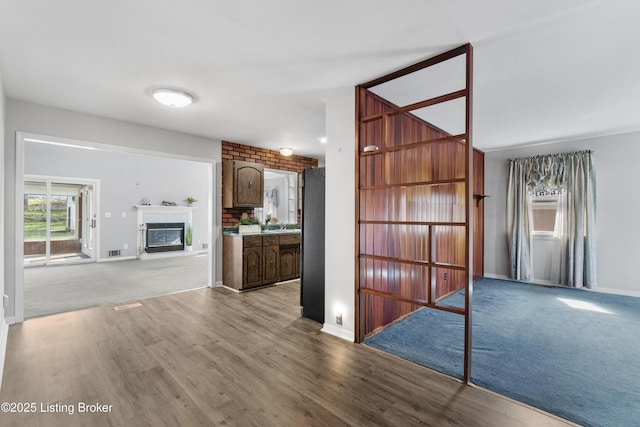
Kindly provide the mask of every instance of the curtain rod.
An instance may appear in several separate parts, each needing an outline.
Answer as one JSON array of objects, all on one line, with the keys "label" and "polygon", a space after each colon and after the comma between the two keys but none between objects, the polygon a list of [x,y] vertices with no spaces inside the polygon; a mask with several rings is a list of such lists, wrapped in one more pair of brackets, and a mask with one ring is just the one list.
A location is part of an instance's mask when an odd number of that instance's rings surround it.
[{"label": "curtain rod", "polygon": [[542,154],[531,156],[527,156],[515,158],[511,158],[507,160],[511,161],[517,160],[534,159],[556,156],[563,156],[579,154],[586,153],[594,153],[594,150],[579,150],[577,151],[569,152],[565,152],[549,154]]}]

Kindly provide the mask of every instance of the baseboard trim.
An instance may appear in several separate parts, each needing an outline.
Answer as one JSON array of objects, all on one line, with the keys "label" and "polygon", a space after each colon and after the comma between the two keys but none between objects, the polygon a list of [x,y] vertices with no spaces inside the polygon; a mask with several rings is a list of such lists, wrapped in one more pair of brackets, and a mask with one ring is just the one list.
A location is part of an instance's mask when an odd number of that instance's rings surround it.
[{"label": "baseboard trim", "polygon": [[513,280],[508,277],[509,276],[504,275],[490,274],[485,273],[483,276],[483,277],[495,279],[506,280]]},{"label": "baseboard trim", "polygon": [[213,287],[222,287],[223,285],[223,281],[216,281]]},{"label": "baseboard trim", "polygon": [[355,339],[354,332],[340,328],[332,324],[324,323],[321,332],[323,332],[351,342],[354,342]]},{"label": "baseboard trim", "polygon": [[134,260],[138,258],[135,256],[127,256],[125,257],[121,257],[103,258],[96,261],[100,263],[109,262],[121,261],[130,260]]},{"label": "baseboard trim", "polygon": [[[594,292],[604,293],[625,296],[640,297],[640,291],[631,291],[612,288],[601,287],[597,287],[593,289],[583,288],[578,289]],[[535,280],[530,282],[523,282],[525,283],[529,283],[546,286],[554,286],[566,288],[562,285],[541,281],[537,281]],[[488,278],[504,280],[514,280],[507,276],[491,274],[485,274],[484,277]]]},{"label": "baseboard trim", "polygon": [[612,288],[604,288],[598,287],[594,289],[589,289],[590,291],[603,293],[620,295],[625,296],[640,297],[640,292],[623,290]]},{"label": "baseboard trim", "polygon": [[1,323],[0,334],[0,391],[2,386],[2,381],[5,363],[7,346],[8,334],[9,325],[5,319],[0,319]]}]

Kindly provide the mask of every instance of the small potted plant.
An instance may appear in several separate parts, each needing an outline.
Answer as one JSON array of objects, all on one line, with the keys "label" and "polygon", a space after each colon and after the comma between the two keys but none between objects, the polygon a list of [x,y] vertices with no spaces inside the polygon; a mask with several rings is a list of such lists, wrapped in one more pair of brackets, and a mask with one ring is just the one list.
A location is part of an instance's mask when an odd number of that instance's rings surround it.
[{"label": "small potted plant", "polygon": [[237,221],[238,229],[239,234],[260,233],[262,229],[261,228],[260,221],[256,218],[252,217],[248,217],[247,213],[243,213],[241,218]]},{"label": "small potted plant", "polygon": [[186,251],[192,251],[192,229],[189,225],[189,227],[187,227],[185,237]]},{"label": "small potted plant", "polygon": [[194,203],[198,201],[193,197],[189,196],[188,198],[184,200],[186,202],[187,206],[191,206]]}]

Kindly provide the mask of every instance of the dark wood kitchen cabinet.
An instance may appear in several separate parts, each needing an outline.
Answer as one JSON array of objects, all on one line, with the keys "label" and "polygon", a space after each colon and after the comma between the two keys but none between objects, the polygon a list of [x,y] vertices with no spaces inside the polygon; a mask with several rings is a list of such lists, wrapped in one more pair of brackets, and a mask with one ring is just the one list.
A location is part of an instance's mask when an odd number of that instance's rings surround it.
[{"label": "dark wood kitchen cabinet", "polygon": [[243,246],[244,248],[242,256],[243,262],[243,278],[242,282],[243,288],[250,288],[262,285],[263,279],[263,258],[262,237],[249,237],[243,240]]},{"label": "dark wood kitchen cabinet", "polygon": [[280,252],[279,249],[277,236],[267,236],[263,238],[263,253],[264,269],[263,284],[269,284],[276,283],[279,279],[280,274],[279,265]]},{"label": "dark wood kitchen cabinet", "polygon": [[300,277],[300,235],[240,235],[236,234],[230,235],[224,234],[223,239],[223,285],[241,291],[272,284],[282,281],[294,279]]},{"label": "dark wood kitchen cabinet", "polygon": [[280,279],[281,281],[294,279],[300,276],[300,235],[288,235],[286,236],[280,236]]},{"label": "dark wood kitchen cabinet", "polygon": [[264,190],[264,165],[250,162],[235,160],[224,160],[223,165],[223,208],[251,208],[263,206]]}]

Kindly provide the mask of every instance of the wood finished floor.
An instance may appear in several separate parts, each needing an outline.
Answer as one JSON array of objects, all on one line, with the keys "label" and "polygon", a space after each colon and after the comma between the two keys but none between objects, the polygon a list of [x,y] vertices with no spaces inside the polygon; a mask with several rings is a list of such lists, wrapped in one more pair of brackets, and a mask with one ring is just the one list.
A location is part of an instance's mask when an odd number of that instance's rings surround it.
[{"label": "wood finished floor", "polygon": [[[105,306],[34,319],[10,327],[0,402],[36,402],[39,412],[31,414],[0,413],[0,426],[216,426],[221,425],[254,426],[398,426],[421,425],[446,426],[565,426],[570,424],[477,388],[465,386],[454,380],[362,345],[356,345],[320,332],[320,324],[299,316],[299,285],[298,281],[278,286],[240,294],[220,288],[208,288],[143,300],[141,307],[121,311]],[[97,414],[77,413],[78,402],[113,405],[111,413]],[[73,405],[75,413],[40,413],[40,403]]]}]

